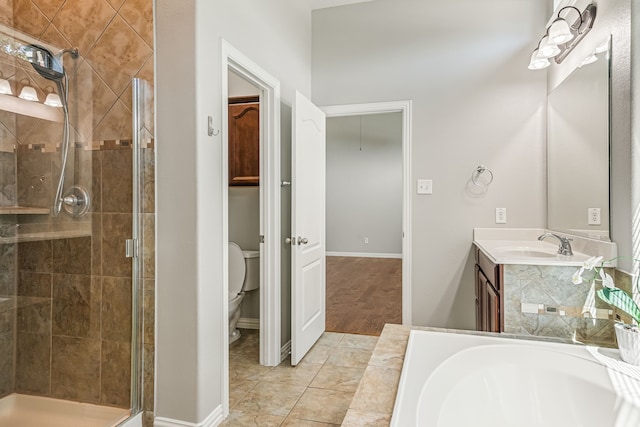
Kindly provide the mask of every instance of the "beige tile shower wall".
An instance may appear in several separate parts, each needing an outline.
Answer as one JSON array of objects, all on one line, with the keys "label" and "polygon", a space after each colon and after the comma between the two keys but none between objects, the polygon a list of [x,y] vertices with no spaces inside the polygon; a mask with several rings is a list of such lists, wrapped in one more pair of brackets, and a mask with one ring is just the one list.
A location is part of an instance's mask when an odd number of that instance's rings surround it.
[{"label": "beige tile shower wall", "polygon": [[[131,79],[137,77],[154,84],[152,0],[15,0],[0,3],[0,22],[38,39],[61,48],[79,47],[81,57],[75,62],[66,56],[65,65],[71,79],[69,96],[75,142],[80,144],[72,153],[73,174],[76,182],[90,189],[93,199],[91,214],[92,237],[20,244],[19,306],[16,318],[18,333],[15,350],[21,355],[15,371],[15,390],[118,406],[129,407],[131,269],[129,260],[123,257],[123,240],[131,235],[131,148],[104,147],[103,140],[131,140]],[[18,152],[17,188],[28,189],[34,176],[46,175],[44,191],[37,194],[24,193],[25,204],[48,206],[59,171],[59,153],[60,125],[0,112],[0,134],[3,140],[0,148],[16,144],[28,150]],[[144,149],[143,251],[145,359],[145,411],[153,411],[153,377],[155,272],[154,259],[155,188],[154,149],[152,144]],[[17,92],[21,77],[34,82],[42,100],[49,84],[30,70],[4,58],[0,58],[0,70]],[[30,217],[21,221],[28,223],[56,222],[54,218]],[[4,367],[14,363],[5,361],[0,353],[0,389],[2,393]],[[6,325],[0,312],[0,341]],[[36,151],[28,144],[41,144]]]},{"label": "beige tile shower wall", "polygon": [[16,282],[15,278],[16,264],[15,260],[16,248],[14,244],[0,245],[0,398],[11,393],[14,387],[15,339],[15,323],[16,315],[15,300],[16,290],[15,286]]}]

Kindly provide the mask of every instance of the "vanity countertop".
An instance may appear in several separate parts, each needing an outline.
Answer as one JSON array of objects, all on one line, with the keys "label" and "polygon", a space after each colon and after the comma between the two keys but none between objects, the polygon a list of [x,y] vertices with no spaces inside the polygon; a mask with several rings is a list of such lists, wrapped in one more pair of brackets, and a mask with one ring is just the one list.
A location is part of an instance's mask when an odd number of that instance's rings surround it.
[{"label": "vanity countertop", "polygon": [[[603,256],[604,260],[611,260],[617,256],[617,251],[615,243],[569,235],[542,229],[491,229],[475,228],[474,233],[473,243],[496,264],[539,265],[562,266],[580,266],[588,259],[594,256]],[[553,237],[549,237],[542,241],[537,240],[539,236],[549,232],[572,239],[573,256],[558,255],[559,242]],[[605,265],[615,268],[615,261]]]}]

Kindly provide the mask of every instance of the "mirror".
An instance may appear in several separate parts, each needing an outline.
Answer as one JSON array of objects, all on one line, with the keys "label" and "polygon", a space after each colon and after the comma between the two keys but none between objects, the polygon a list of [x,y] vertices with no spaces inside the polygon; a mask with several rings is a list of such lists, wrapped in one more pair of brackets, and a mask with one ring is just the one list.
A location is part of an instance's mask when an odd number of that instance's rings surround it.
[{"label": "mirror", "polygon": [[610,38],[608,43],[600,49],[595,62],[583,65],[575,70],[548,95],[547,182],[547,227],[552,230],[602,240],[610,240],[609,214],[610,210],[609,196],[610,182],[610,58]]}]

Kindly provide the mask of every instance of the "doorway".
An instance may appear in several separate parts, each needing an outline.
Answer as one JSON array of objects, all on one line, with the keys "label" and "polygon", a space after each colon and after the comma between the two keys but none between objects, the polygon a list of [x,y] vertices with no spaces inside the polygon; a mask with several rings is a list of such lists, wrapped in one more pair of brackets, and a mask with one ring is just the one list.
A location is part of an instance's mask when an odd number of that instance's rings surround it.
[{"label": "doorway", "polygon": [[411,101],[358,104],[322,107],[327,117],[327,331],[379,335],[385,323],[411,324],[410,270],[411,260],[410,206],[411,186],[410,155]]},{"label": "doorway", "polygon": [[398,112],[335,117],[327,119],[327,280],[326,331],[379,336],[386,323],[401,324],[402,303],[401,298],[402,223],[402,114]]},{"label": "doorway", "polygon": [[[260,223],[262,204],[260,198],[260,89],[230,69],[228,76],[228,113],[229,123],[228,168],[229,172],[228,201],[228,240],[231,245],[237,245],[243,255],[245,268],[244,283],[241,292],[237,283],[230,284],[230,315],[230,344],[237,342],[242,336],[241,330],[253,330],[258,333],[251,334],[254,341],[260,332],[260,292],[254,289],[256,285],[261,287],[259,270],[260,248]],[[241,278],[230,275],[230,282],[240,282]],[[251,357],[259,358],[259,347]],[[229,256],[237,255],[239,251],[232,251]]]},{"label": "doorway", "polygon": [[229,265],[229,166],[228,162],[229,150],[229,114],[228,110],[229,88],[229,74],[233,73],[232,79],[238,77],[258,89],[259,97],[259,223],[259,247],[260,251],[259,282],[259,361],[261,365],[276,366],[281,362],[280,323],[280,253],[281,249],[280,228],[280,83],[258,65],[223,39],[221,39],[221,121],[222,145],[221,150],[222,190],[222,244],[223,264],[223,287],[222,316],[226,321],[222,322],[223,349],[222,378],[221,391],[225,415],[229,414],[229,305],[228,301]]}]

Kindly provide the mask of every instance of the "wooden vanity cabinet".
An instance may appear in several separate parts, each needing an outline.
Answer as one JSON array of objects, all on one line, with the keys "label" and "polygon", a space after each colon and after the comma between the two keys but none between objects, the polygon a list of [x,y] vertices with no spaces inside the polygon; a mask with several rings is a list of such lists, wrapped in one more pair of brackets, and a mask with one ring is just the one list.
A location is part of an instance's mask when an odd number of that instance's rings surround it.
[{"label": "wooden vanity cabinet", "polygon": [[475,280],[476,330],[490,332],[501,332],[504,330],[503,301],[503,296],[501,290],[503,279],[503,269],[502,265],[495,265],[483,252],[476,248],[476,275]]},{"label": "wooden vanity cabinet", "polygon": [[235,97],[229,99],[228,115],[229,127],[229,186],[259,186],[259,142],[260,138],[259,117],[259,97]]}]

